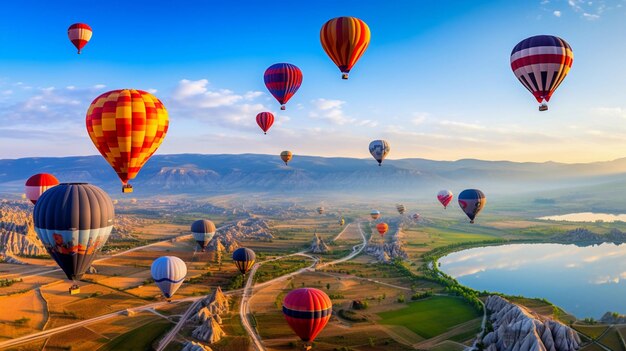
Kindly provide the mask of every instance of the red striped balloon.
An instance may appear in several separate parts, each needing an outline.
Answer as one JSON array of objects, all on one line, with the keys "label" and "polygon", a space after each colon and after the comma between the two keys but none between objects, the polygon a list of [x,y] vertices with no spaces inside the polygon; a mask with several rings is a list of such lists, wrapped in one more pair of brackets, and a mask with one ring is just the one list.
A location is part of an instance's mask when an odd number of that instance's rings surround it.
[{"label": "red striped balloon", "polygon": [[262,112],[258,114],[257,113],[256,119],[257,123],[259,126],[264,132],[264,134],[267,134],[267,132],[270,128],[272,125],[274,121],[274,116],[272,113],[268,112]]},{"label": "red striped balloon", "polygon": [[76,23],[71,25],[68,29],[68,36],[73,45],[77,48],[79,55],[81,51],[91,38],[93,33],[91,28],[89,25],[82,23]]},{"label": "red striped balloon", "polygon": [[295,65],[287,63],[278,63],[269,67],[264,74],[264,81],[266,86],[271,93],[281,105],[281,110],[285,110],[285,105],[296,92],[302,84],[303,76],[301,70]]},{"label": "red striped balloon", "polygon": [[332,303],[329,297],[323,291],[313,288],[301,288],[292,291],[286,295],[283,301],[283,313],[289,325],[296,334],[305,342],[312,342],[327,324],[332,314]]},{"label": "red striped balloon", "polygon": [[41,195],[47,190],[59,184],[58,179],[52,175],[47,173],[40,173],[32,176],[26,181],[25,186],[25,193],[27,198],[35,205]]}]

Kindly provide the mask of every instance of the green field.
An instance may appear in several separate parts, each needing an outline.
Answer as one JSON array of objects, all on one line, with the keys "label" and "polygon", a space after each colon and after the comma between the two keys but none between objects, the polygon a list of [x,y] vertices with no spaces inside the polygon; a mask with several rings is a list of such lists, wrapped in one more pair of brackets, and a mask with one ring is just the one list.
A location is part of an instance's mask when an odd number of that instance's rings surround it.
[{"label": "green field", "polygon": [[378,316],[382,318],[380,323],[390,325],[400,325],[405,327],[425,338],[431,338],[445,332],[450,328],[481,316],[476,310],[459,298],[440,296],[436,296],[431,298],[416,302],[409,303],[407,307],[396,310],[378,313]]},{"label": "green field", "polygon": [[127,333],[121,335],[97,350],[101,351],[126,350],[132,351],[145,350],[152,350],[152,343],[169,329],[172,324],[169,322],[162,320],[158,320],[146,324]]}]

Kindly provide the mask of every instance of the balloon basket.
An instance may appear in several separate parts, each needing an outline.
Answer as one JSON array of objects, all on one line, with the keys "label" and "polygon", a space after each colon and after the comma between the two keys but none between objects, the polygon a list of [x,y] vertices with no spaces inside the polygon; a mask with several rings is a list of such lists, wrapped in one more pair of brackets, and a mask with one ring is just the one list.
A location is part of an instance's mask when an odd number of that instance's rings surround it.
[{"label": "balloon basket", "polygon": [[127,185],[123,185],[122,189],[122,193],[131,193],[133,192],[133,188],[132,185],[128,184]]},{"label": "balloon basket", "polygon": [[68,290],[70,295],[75,295],[80,293],[80,287],[78,285],[74,284]]},{"label": "balloon basket", "polygon": [[280,110],[286,110],[286,108],[283,104],[280,108]]},{"label": "balloon basket", "polygon": [[548,105],[544,104],[543,104],[539,106],[539,111],[547,111],[548,109]]},{"label": "balloon basket", "polygon": [[342,75],[342,79],[345,80],[349,79],[348,78],[348,73],[343,73]]}]

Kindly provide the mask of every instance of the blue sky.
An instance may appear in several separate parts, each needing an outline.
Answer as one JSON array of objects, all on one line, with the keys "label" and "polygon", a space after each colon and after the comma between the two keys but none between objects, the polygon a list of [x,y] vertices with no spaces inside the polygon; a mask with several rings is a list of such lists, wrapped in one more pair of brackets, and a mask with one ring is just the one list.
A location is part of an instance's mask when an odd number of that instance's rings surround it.
[{"label": "blue sky", "polygon": [[[372,139],[385,138],[392,146],[391,158],[417,157],[440,159],[480,158],[493,160],[586,162],[626,157],[626,95],[622,87],[626,71],[621,62],[626,55],[626,1],[539,0],[535,1],[343,1],[292,2],[142,1],[128,2],[30,1],[3,3],[0,13],[0,133],[0,158],[96,154],[83,125],[89,102],[103,91],[122,88],[149,89],[164,102],[170,113],[170,131],[158,153],[278,153],[287,148],[298,154],[330,156],[369,157],[367,146]],[[533,98],[517,81],[509,67],[510,50],[518,41],[535,34],[560,35],[572,45],[575,57],[572,70],[552,99],[549,112],[539,113]],[[355,67],[348,81],[341,80],[339,71],[321,49],[318,30],[327,19],[344,15],[359,17],[369,24],[373,37],[369,49]],[[304,83],[284,113],[265,89],[262,77],[264,69],[275,62],[290,62],[303,69]],[[94,29],[93,39],[79,56],[66,37],[66,29],[73,22],[87,22]],[[253,121],[256,113],[267,110],[274,112],[278,121],[265,137]]]}]

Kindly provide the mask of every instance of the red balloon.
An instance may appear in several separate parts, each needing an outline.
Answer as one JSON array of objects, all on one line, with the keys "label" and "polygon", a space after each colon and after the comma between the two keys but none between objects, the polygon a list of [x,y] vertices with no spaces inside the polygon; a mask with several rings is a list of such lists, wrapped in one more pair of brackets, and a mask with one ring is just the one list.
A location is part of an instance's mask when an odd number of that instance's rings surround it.
[{"label": "red balloon", "polygon": [[329,297],[323,291],[313,288],[302,288],[290,291],[285,297],[283,303],[283,313],[289,325],[296,334],[305,342],[312,342],[327,324],[332,314],[332,303]]},{"label": "red balloon", "polygon": [[380,235],[383,236],[388,231],[389,227],[387,223],[381,222],[376,225],[376,228]]},{"label": "red balloon", "polygon": [[257,123],[259,126],[264,132],[265,135],[267,132],[273,124],[274,120],[274,116],[272,113],[268,112],[262,112],[258,114],[257,113],[256,119]]},{"label": "red balloon", "polygon": [[26,181],[25,186],[25,193],[27,198],[35,205],[39,198],[46,190],[59,184],[58,179],[52,175],[47,173],[40,173],[32,176]]}]

